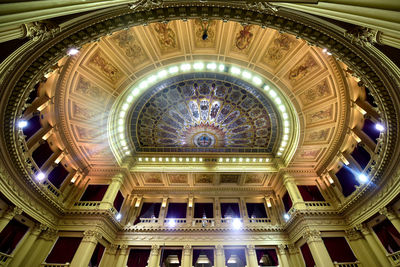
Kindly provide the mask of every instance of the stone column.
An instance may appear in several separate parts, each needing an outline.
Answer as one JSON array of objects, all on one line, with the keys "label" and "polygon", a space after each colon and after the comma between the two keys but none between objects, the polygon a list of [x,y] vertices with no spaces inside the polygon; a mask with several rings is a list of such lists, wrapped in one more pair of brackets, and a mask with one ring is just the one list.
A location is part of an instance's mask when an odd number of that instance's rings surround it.
[{"label": "stone column", "polygon": [[400,234],[400,220],[396,213],[390,208],[384,207],[381,209],[380,209],[379,213],[385,216],[393,225]]},{"label": "stone column", "polygon": [[305,208],[304,202],[301,195],[294,178],[289,176],[285,176],[284,179],[284,184],[288,192],[293,204],[293,207],[296,209],[301,209]]},{"label": "stone column", "polygon": [[120,245],[120,249],[118,254],[116,258],[116,262],[115,267],[124,267],[126,266],[129,254],[128,255],[129,248],[128,250],[128,245],[123,244],[125,245]]},{"label": "stone column", "polygon": [[293,244],[289,244],[288,247],[290,262],[291,265],[289,266],[304,267],[304,262],[302,258],[302,256],[299,249]]},{"label": "stone column", "polygon": [[22,263],[23,261],[30,251],[32,249],[33,245],[42,231],[43,230],[47,228],[43,225],[39,224],[35,225],[34,225],[28,234],[28,236],[24,239],[21,241],[23,242],[14,255],[12,260],[9,266],[11,267],[15,267],[24,266]]},{"label": "stone column", "polygon": [[359,229],[366,240],[368,245],[371,249],[371,250],[375,255],[376,259],[380,262],[380,266],[386,267],[387,266],[391,266],[391,265],[386,255],[386,252],[384,248],[380,243],[378,240],[376,240],[371,231],[366,225],[361,224],[357,226],[357,229]]},{"label": "stone column", "polygon": [[225,267],[225,262],[224,249],[223,245],[217,245],[216,248],[216,256],[215,267]]},{"label": "stone column", "polygon": [[0,232],[4,229],[11,220],[17,215],[21,214],[22,212],[22,208],[15,206],[14,207],[10,207],[5,211],[0,219]]},{"label": "stone column", "polygon": [[327,250],[325,246],[318,230],[314,229],[306,229],[302,237],[306,240],[309,247],[312,255],[317,267],[334,267],[334,266]]},{"label": "stone column", "polygon": [[185,245],[183,249],[183,254],[181,266],[184,267],[191,267],[192,265],[191,254],[192,256],[192,249],[190,245]]},{"label": "stone column", "polygon": [[362,236],[360,232],[353,228],[352,228],[345,231],[346,233],[347,240],[349,241],[349,244],[353,251],[356,256],[357,260],[360,261],[363,266],[367,266],[371,265],[376,266],[381,266],[375,255],[368,245],[367,245],[365,240]]},{"label": "stone column", "polygon": [[256,267],[260,266],[258,264],[255,248],[255,246],[254,245],[248,245],[247,247],[248,257],[248,261],[249,261],[247,265],[249,267]]},{"label": "stone column", "polygon": [[123,175],[118,175],[114,177],[113,177],[111,182],[108,187],[104,197],[101,204],[100,208],[105,209],[111,209],[113,206],[114,201],[122,184],[124,180],[124,179]]},{"label": "stone column", "polygon": [[286,252],[285,245],[281,244],[277,246],[279,247],[278,248],[279,266],[282,267],[290,267],[288,258]]},{"label": "stone column", "polygon": [[102,261],[101,259],[100,267],[105,267],[114,266],[114,263],[118,246],[119,245],[114,244],[110,244],[106,249]]},{"label": "stone column", "polygon": [[88,266],[90,260],[92,256],[98,242],[98,240],[102,238],[101,234],[95,230],[86,230],[83,234],[84,236],[75,254],[71,263],[71,267]]},{"label": "stone column", "polygon": [[33,248],[27,256],[22,265],[23,266],[40,266],[40,264],[44,262],[48,255],[54,243],[57,238],[57,230],[45,227],[46,229],[43,230],[41,234],[34,243]]},{"label": "stone column", "polygon": [[160,249],[159,245],[152,245],[151,250],[151,251],[148,262],[148,267],[159,267],[159,257]]}]

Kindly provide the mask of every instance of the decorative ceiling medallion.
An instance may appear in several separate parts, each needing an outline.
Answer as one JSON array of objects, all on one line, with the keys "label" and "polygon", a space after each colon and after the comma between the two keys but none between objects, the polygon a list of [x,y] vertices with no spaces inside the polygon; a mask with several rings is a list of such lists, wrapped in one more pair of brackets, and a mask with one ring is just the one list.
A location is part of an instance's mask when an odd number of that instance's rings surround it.
[{"label": "decorative ceiling medallion", "polygon": [[[164,81],[162,86],[154,85],[159,91],[146,100],[153,91],[151,87],[148,94],[143,95],[135,109],[133,119],[132,125],[137,125],[131,134],[134,139],[137,135],[137,150],[142,152],[142,148],[152,148],[145,152],[155,152],[166,151],[162,148],[183,148],[191,148],[190,152],[212,152],[208,148],[218,148],[225,152],[238,151],[234,148],[258,149],[262,152],[271,152],[278,132],[278,123],[276,113],[271,104],[264,96],[251,94],[256,91],[252,86],[226,75],[219,74],[217,79],[207,79],[206,76],[216,76],[203,73],[199,73],[197,78],[192,75],[184,75],[176,77],[170,81]],[[228,151],[222,148],[230,148]]]}]

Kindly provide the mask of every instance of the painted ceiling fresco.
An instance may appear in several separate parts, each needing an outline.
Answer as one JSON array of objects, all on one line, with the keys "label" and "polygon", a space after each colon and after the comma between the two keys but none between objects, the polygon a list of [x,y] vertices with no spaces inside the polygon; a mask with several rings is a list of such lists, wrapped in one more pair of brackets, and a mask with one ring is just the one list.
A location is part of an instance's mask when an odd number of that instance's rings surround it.
[{"label": "painted ceiling fresco", "polygon": [[[174,63],[186,60],[214,60],[236,64],[257,72],[278,85],[295,104],[300,120],[300,142],[293,159],[294,164],[316,169],[330,154],[333,147],[337,146],[337,138],[344,130],[341,122],[345,117],[344,105],[345,75],[333,58],[323,53],[322,49],[308,46],[305,42],[291,35],[253,25],[243,25],[233,22],[190,20],[138,26],[113,33],[83,47],[78,54],[59,64],[63,68],[56,96],[57,111],[60,130],[64,133],[68,149],[75,157],[79,157],[87,164],[81,168],[117,168],[107,137],[108,115],[118,96],[149,71]],[[226,152],[246,149],[250,153],[269,152],[280,135],[275,115],[268,102],[252,91],[233,82],[213,78],[203,79],[186,79],[165,85],[158,91],[142,97],[135,117],[127,127],[135,147],[142,151],[173,151],[177,152],[216,151]],[[200,174],[192,179],[201,185],[215,182],[214,175]],[[183,184],[184,179],[170,176],[168,184]],[[149,184],[157,184],[160,177],[149,171],[152,175]],[[256,184],[253,177],[245,177],[249,184]],[[203,40],[204,29],[208,30],[208,38]]]},{"label": "painted ceiling fresco", "polygon": [[[249,86],[243,86],[229,82],[233,78],[223,75],[217,79],[195,78],[179,81],[167,86],[153,95],[151,89],[147,95],[151,95],[150,99],[146,100],[146,95],[139,102],[132,116],[132,136],[139,139],[134,141],[139,151],[163,151],[208,152],[212,151],[221,152],[233,152],[238,150],[234,148],[248,148],[248,152],[271,152],[277,133],[277,116],[268,100],[261,94],[254,95],[249,91]],[[250,89],[256,92],[255,88]]]}]

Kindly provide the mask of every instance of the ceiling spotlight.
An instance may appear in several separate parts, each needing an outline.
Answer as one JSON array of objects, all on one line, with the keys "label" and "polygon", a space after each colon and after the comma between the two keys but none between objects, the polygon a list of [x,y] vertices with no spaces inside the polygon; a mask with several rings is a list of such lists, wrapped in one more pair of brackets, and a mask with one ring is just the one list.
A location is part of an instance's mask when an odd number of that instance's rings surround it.
[{"label": "ceiling spotlight", "polygon": [[381,132],[385,130],[384,126],[382,124],[378,123],[376,125],[375,123],[375,128],[379,131]]},{"label": "ceiling spotlight", "polygon": [[22,120],[18,121],[18,127],[22,129],[23,128],[27,126],[28,124],[26,120]]},{"label": "ceiling spotlight", "polygon": [[122,217],[121,213],[117,213],[115,217],[117,221],[120,221]]},{"label": "ceiling spotlight", "polygon": [[233,219],[232,225],[234,228],[235,229],[240,229],[242,227],[242,223],[240,219],[238,218],[234,218],[236,219]]},{"label": "ceiling spotlight", "polygon": [[176,223],[174,219],[172,219],[168,221],[168,226],[171,227],[175,227]]},{"label": "ceiling spotlight", "polygon": [[284,217],[285,221],[288,221],[290,219],[290,215],[286,213],[285,213],[283,217]]},{"label": "ceiling spotlight", "polygon": [[70,48],[69,50],[68,48],[67,55],[69,56],[73,56],[79,53],[79,50],[76,48]]},{"label": "ceiling spotlight", "polygon": [[41,181],[42,180],[45,178],[45,174],[43,172],[39,172],[36,176],[37,180]]},{"label": "ceiling spotlight", "polygon": [[358,177],[358,180],[362,183],[366,183],[368,181],[368,177],[364,174],[360,174]]}]

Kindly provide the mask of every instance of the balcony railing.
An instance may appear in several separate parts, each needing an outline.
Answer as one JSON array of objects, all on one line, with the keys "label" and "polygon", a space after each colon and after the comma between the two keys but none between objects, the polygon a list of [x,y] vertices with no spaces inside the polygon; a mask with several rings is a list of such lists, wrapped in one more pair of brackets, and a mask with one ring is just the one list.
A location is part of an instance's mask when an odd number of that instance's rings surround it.
[{"label": "balcony railing", "polygon": [[197,227],[195,226],[208,227],[214,227],[215,225],[215,219],[211,219],[195,218],[192,222],[192,226]]},{"label": "balcony railing", "polygon": [[357,261],[355,262],[334,262],[334,266],[337,267],[360,267],[363,265],[359,264],[361,263]]},{"label": "balcony railing", "polygon": [[74,203],[74,207],[85,208],[89,209],[94,208],[98,209],[101,203],[100,201],[79,201]]},{"label": "balcony railing", "polygon": [[306,207],[309,208],[314,208],[325,207],[329,207],[331,206],[329,202],[321,201],[308,201],[304,202]]},{"label": "balcony railing", "polygon": [[249,218],[248,221],[249,223],[254,224],[259,223],[257,224],[266,223],[271,223],[271,219],[267,218]]},{"label": "balcony railing", "polygon": [[70,263],[58,264],[60,263],[42,263],[41,266],[44,267],[59,267],[70,266]]},{"label": "balcony railing", "polygon": [[144,223],[148,224],[153,223],[151,224],[156,224],[160,221],[159,220],[158,218],[140,218],[140,223]]},{"label": "balcony railing", "polygon": [[10,261],[11,261],[12,257],[13,256],[0,252],[0,266],[7,266]]},{"label": "balcony railing", "polygon": [[164,219],[164,224],[165,226],[178,225],[178,228],[180,224],[181,225],[188,223],[187,222],[186,218],[166,218],[168,219]]},{"label": "balcony railing", "polygon": [[387,256],[389,260],[392,264],[393,265],[398,266],[400,263],[400,251],[399,251],[392,253]]}]

